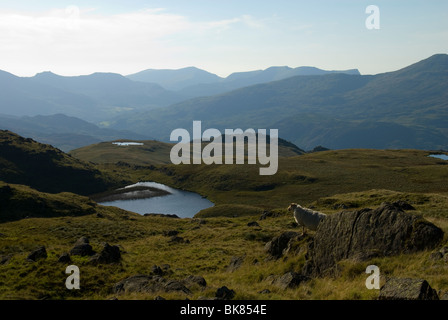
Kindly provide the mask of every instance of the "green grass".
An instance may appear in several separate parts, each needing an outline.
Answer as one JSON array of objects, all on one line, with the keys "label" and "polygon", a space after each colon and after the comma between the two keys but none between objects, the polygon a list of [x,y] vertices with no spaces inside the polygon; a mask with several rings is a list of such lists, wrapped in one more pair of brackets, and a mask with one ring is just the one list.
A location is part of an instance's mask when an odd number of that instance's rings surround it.
[{"label": "green grass", "polygon": [[[134,167],[103,165],[103,169],[123,180],[136,181],[152,180],[199,192],[215,202],[217,206],[201,211],[196,218],[174,219],[153,216],[145,217],[113,207],[93,206],[94,211],[78,216],[63,214],[54,217],[30,218],[0,223],[0,258],[11,255],[10,261],[0,265],[0,299],[108,299],[114,297],[112,290],[115,283],[135,274],[149,274],[153,265],[169,264],[171,272],[165,277],[179,280],[191,274],[204,276],[208,284],[205,289],[193,288],[192,294],[158,292],[147,294],[119,295],[118,299],[153,299],[158,295],[171,299],[197,299],[201,297],[212,298],[217,288],[225,285],[236,292],[236,299],[376,299],[379,290],[369,290],[365,288],[366,267],[371,264],[379,265],[383,283],[388,276],[425,278],[435,290],[448,291],[448,267],[446,262],[429,260],[430,251],[373,259],[362,262],[348,260],[339,262],[339,274],[333,277],[315,278],[294,289],[283,290],[270,282],[272,275],[279,276],[289,271],[300,272],[305,262],[306,249],[304,243],[296,253],[291,252],[278,260],[270,260],[264,250],[266,242],[286,231],[300,231],[286,207],[293,201],[312,206],[330,215],[343,205],[352,209],[367,207],[374,208],[384,201],[406,200],[416,208],[416,212],[443,229],[446,235],[441,245],[448,246],[448,193],[446,182],[448,167],[439,160],[426,157],[429,152],[408,150],[395,151],[357,150],[341,150],[324,152],[281,159],[278,175],[270,177],[259,176],[256,166],[174,166]],[[120,246],[123,253],[121,264],[92,266],[86,258],[73,257],[73,263],[81,268],[81,291],[71,291],[65,288],[67,264],[57,263],[58,256],[72,248],[75,241],[82,236],[88,236],[95,251],[100,251],[103,242]],[[47,200],[49,204],[58,199],[65,202],[89,204],[89,199],[69,194],[43,194],[23,186],[13,186],[17,197]],[[40,245],[46,245],[48,258],[34,263],[26,261],[27,254]],[[245,256],[242,266],[233,273],[226,270],[233,256]],[[163,233],[174,229],[190,243],[174,243]],[[262,210],[270,210],[274,215],[259,221]],[[260,226],[250,227],[246,225],[255,220]],[[265,289],[271,290],[267,295],[259,292]]]},{"label": "green grass", "polygon": [[[171,272],[166,278],[181,279],[190,274],[203,276],[207,282],[206,290],[194,289],[190,297],[182,293],[158,293],[121,295],[118,299],[153,299],[158,295],[171,299],[197,299],[201,297],[213,297],[216,289],[224,285],[236,291],[236,299],[374,299],[378,294],[378,290],[367,290],[364,284],[366,279],[365,268],[371,264],[379,265],[382,276],[414,277],[425,278],[436,290],[448,290],[448,266],[442,261],[432,261],[428,259],[430,251],[383,258],[375,258],[366,262],[344,261],[339,263],[339,276],[330,278],[317,278],[303,284],[297,288],[284,290],[269,282],[269,275],[281,275],[289,271],[300,272],[305,260],[305,250],[296,255],[291,253],[278,260],[268,260],[264,248],[266,241],[287,230],[298,231],[288,214],[257,221],[261,227],[248,227],[247,223],[258,219],[249,216],[233,218],[222,217],[206,218],[206,223],[201,225],[197,219],[172,219],[160,217],[145,217],[108,207],[99,206],[98,210],[104,214],[103,219],[92,215],[80,217],[34,218],[0,224],[0,256],[12,254],[11,260],[0,267],[0,299],[107,299],[113,297],[112,289],[114,284],[129,276],[137,274],[149,274],[153,265],[170,264]],[[67,276],[64,272],[67,265],[56,262],[59,255],[70,250],[77,239],[82,236],[88,236],[95,251],[99,251],[103,242],[120,245],[123,252],[121,264],[92,266],[85,258],[73,257],[73,263],[81,269],[81,291],[66,290],[64,283]],[[27,254],[39,245],[46,245],[49,258],[33,263],[25,261]],[[175,229],[183,239],[188,239],[191,243],[172,243],[162,232]],[[226,271],[232,256],[244,256],[243,266],[233,272]],[[448,232],[448,210],[444,210],[442,217],[431,220]],[[424,204],[418,212],[422,212],[431,204]],[[258,293],[265,289],[271,290],[268,294]]]},{"label": "green grass", "polygon": [[221,205],[243,205],[255,207],[251,210],[270,210],[278,208],[285,208],[292,202],[297,202],[303,205],[311,205],[321,198],[331,197],[335,195],[381,189],[409,193],[426,194],[426,193],[447,195],[448,166],[446,161],[426,157],[431,152],[415,150],[359,150],[342,150],[321,152],[292,157],[279,157],[279,170],[274,176],[259,176],[258,165],[165,165],[133,168],[108,165],[100,166],[105,170],[109,170],[125,179],[136,181],[155,181],[179,188],[196,192],[206,197],[217,205],[206,212],[216,216],[222,209]]}]

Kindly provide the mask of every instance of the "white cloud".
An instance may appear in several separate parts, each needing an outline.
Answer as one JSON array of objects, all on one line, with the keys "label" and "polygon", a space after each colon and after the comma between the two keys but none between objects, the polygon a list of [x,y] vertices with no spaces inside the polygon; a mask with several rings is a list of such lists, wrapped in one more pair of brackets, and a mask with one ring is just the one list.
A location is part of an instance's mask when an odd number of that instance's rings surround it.
[{"label": "white cloud", "polygon": [[158,67],[181,67],[188,63],[181,56],[200,57],[206,46],[216,41],[215,35],[224,33],[225,41],[233,41],[233,36],[224,32],[238,29],[260,29],[263,24],[249,15],[214,21],[191,21],[185,16],[169,13],[162,9],[148,9],[112,15],[103,15],[93,8],[80,8],[73,5],[66,8],[59,8],[44,12],[22,12],[0,11],[0,69],[12,72],[19,75],[29,75],[46,70],[62,74],[84,74],[96,71],[106,71],[128,73],[139,71],[143,68]]}]

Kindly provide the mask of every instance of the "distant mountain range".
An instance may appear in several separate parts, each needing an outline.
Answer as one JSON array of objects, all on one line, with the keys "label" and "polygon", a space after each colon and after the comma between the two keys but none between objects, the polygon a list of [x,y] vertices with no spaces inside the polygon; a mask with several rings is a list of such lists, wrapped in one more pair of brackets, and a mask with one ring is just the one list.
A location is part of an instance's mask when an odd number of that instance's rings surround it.
[{"label": "distant mountain range", "polygon": [[280,137],[292,142],[303,149],[310,150],[319,145],[333,149],[350,148],[397,148],[448,149],[448,54],[439,54],[397,71],[374,75],[360,75],[358,70],[327,71],[311,67],[272,67],[265,70],[235,73],[225,78],[193,67],[176,70],[147,70],[128,76],[110,73],[96,73],[86,76],[66,77],[46,72],[25,79],[0,70],[0,129],[5,128],[53,145],[66,151],[89,144],[119,139],[149,140],[154,139],[168,142],[171,131],[177,128],[191,128],[193,120],[201,120],[204,128],[216,128],[220,130],[227,128],[252,128],[279,129]]},{"label": "distant mountain range", "polygon": [[311,149],[317,145],[322,145],[333,149],[348,148],[403,148],[448,149],[448,54],[438,54],[398,71],[370,76],[337,73],[318,76],[298,76],[239,89],[219,95],[192,99],[161,109],[156,109],[149,113],[137,113],[118,119],[112,127],[118,129],[130,128],[139,133],[149,135],[163,141],[168,141],[170,133],[175,128],[191,128],[193,120],[202,120],[203,127],[222,130],[226,128],[279,128],[279,135],[305,149]]},{"label": "distant mountain range", "polygon": [[0,97],[1,113],[10,115],[21,116],[50,115],[60,113],[81,118],[88,121],[99,122],[129,111],[146,110],[167,105],[184,100],[185,98],[173,92],[168,91],[156,84],[132,81],[118,74],[108,73],[96,73],[87,76],[65,77],[48,72],[40,73],[33,77],[19,77],[0,70]]},{"label": "distant mountain range", "polygon": [[189,97],[195,97],[215,95],[240,88],[262,83],[270,82],[280,80],[299,75],[322,75],[334,73],[342,73],[360,75],[359,71],[356,69],[340,71],[329,71],[323,70],[313,67],[304,67],[292,68],[284,66],[285,67],[272,67],[262,70],[233,73],[226,78],[222,78],[216,75],[194,67],[190,67],[177,70],[163,70],[149,69],[126,77],[132,80],[158,84],[167,89],[175,91],[184,96]]},{"label": "distant mountain range", "polygon": [[130,131],[101,128],[93,124],[75,117],[71,117],[61,114],[46,116],[35,116],[31,117],[27,116],[20,117],[4,115],[0,115],[0,128],[12,131],[23,136],[32,138],[42,143],[49,144],[65,152],[88,145],[94,144],[99,142],[120,139],[145,140],[150,138],[148,136],[137,134]]}]

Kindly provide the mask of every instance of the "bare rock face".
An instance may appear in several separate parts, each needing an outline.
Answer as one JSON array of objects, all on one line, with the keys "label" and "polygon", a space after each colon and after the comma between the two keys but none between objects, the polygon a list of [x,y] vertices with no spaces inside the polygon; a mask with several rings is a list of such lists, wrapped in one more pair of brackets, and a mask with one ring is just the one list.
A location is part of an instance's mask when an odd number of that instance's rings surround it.
[{"label": "bare rock face", "polygon": [[441,229],[421,217],[404,212],[399,206],[388,203],[384,203],[375,210],[369,209],[364,209],[356,211],[344,211],[330,215],[319,225],[314,238],[313,245],[309,253],[308,260],[303,269],[303,274],[311,276],[318,276],[332,273],[337,262],[346,259],[353,259],[361,261],[380,256],[389,256],[435,248],[443,238],[444,233]]},{"label": "bare rock face", "polygon": [[398,278],[390,278],[384,285],[380,290],[379,300],[439,300],[436,290],[431,288],[427,281],[422,279]]}]

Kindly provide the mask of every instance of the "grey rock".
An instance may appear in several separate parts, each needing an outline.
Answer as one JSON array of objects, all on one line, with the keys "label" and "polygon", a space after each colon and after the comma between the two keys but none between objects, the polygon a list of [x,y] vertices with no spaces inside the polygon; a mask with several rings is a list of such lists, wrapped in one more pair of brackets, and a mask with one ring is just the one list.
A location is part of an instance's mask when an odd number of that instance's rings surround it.
[{"label": "grey rock", "polygon": [[202,276],[195,275],[191,275],[189,276],[188,276],[183,280],[184,284],[188,287],[196,285],[202,288],[204,288],[207,286],[207,282],[206,281]]},{"label": "grey rock", "polygon": [[180,233],[176,230],[169,230],[167,231],[163,231],[163,235],[169,237],[177,236]]},{"label": "grey rock", "polygon": [[283,289],[294,288],[298,286],[303,282],[308,281],[310,278],[301,274],[294,272],[288,272],[283,275],[275,279],[272,283],[273,284]]},{"label": "grey rock", "polygon": [[276,259],[280,258],[283,254],[283,251],[287,248],[289,241],[293,238],[298,236],[299,234],[296,232],[289,231],[283,233],[279,236],[275,237],[270,241],[266,244],[264,249],[272,258]]},{"label": "grey rock", "polygon": [[85,237],[81,237],[81,238],[77,240],[73,248],[69,251],[70,255],[88,256],[92,256],[96,253],[95,252],[92,247],[89,243],[89,239]]},{"label": "grey rock", "polygon": [[27,260],[36,261],[40,259],[44,259],[47,258],[47,254],[45,246],[41,246],[39,247],[33,251],[27,256]]},{"label": "grey rock", "polygon": [[67,263],[71,262],[71,259],[69,254],[68,253],[64,253],[58,258],[58,262],[63,263]]},{"label": "grey rock", "polygon": [[301,272],[308,276],[318,276],[333,272],[337,262],[346,259],[351,259],[362,261],[375,257],[389,256],[435,248],[443,238],[444,233],[441,229],[421,217],[407,213],[393,205],[384,203],[375,210],[369,209],[364,209],[356,211],[344,211],[330,215],[320,224],[315,234],[311,248],[308,252],[308,260]]},{"label": "grey rock", "polygon": [[227,267],[227,271],[229,272],[233,272],[240,268],[244,261],[244,255],[243,257],[239,256],[233,256],[231,259],[229,266]]},{"label": "grey rock", "polygon": [[222,287],[217,289],[215,296],[218,300],[229,300],[233,299],[235,295],[235,291],[230,289],[225,286]]},{"label": "grey rock", "polygon": [[246,225],[249,227],[259,227],[261,226],[257,223],[259,222],[253,221],[251,222],[250,222]]},{"label": "grey rock", "polygon": [[401,278],[391,278],[386,281],[383,287],[381,287],[379,296],[379,300],[439,300],[436,290],[432,289],[426,280],[421,279]]},{"label": "grey rock", "polygon": [[112,246],[107,243],[105,243],[101,252],[96,254],[95,255],[91,257],[90,262],[93,263],[109,264],[116,263],[120,262],[121,258],[121,255],[119,247],[115,245]]},{"label": "grey rock", "polygon": [[169,280],[157,275],[134,275],[123,280],[115,284],[112,291],[116,294],[131,293],[142,293],[167,292],[171,292],[175,291],[182,292],[186,294],[191,294],[191,291],[186,287],[179,281],[175,280]]},{"label": "grey rock", "polygon": [[158,275],[163,275],[164,272],[163,271],[159,266],[155,265],[151,267],[151,274]]}]

